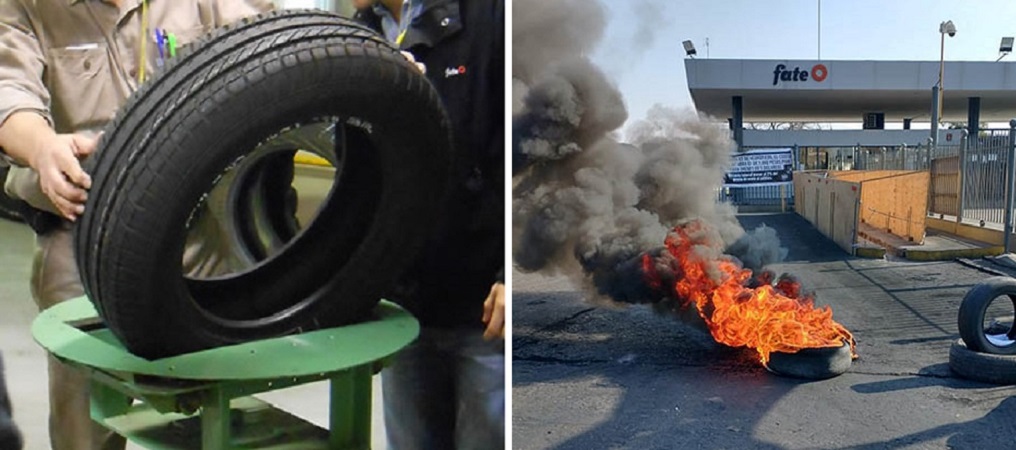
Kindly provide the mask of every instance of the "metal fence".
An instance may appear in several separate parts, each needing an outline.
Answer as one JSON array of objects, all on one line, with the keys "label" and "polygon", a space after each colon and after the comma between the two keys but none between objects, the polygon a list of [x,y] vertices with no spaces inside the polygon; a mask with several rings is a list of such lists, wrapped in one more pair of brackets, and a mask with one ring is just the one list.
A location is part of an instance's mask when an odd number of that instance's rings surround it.
[{"label": "metal fence", "polygon": [[965,147],[959,156],[959,171],[963,174],[961,187],[962,199],[958,205],[962,219],[987,224],[1003,225],[1005,212],[1005,181],[1009,172],[1007,168],[1007,156],[1009,149],[1009,130],[989,130],[967,138]]},{"label": "metal fence", "polygon": [[905,146],[893,147],[863,148],[857,150],[857,154],[854,159],[855,165],[854,170],[928,170],[929,162],[933,157],[933,151],[930,147],[924,146],[909,147]]},{"label": "metal fence", "polygon": [[738,187],[726,186],[718,190],[718,200],[739,206],[743,210],[786,211],[794,206],[794,191],[792,182],[777,185],[753,186]]},{"label": "metal fence", "polygon": [[929,196],[929,213],[935,215],[949,215],[981,226],[1004,227],[1006,202],[1005,181],[1008,175],[1007,160],[1010,144],[1009,129],[982,130],[977,136],[967,136],[958,146],[940,147],[934,152],[931,167],[931,182]]}]

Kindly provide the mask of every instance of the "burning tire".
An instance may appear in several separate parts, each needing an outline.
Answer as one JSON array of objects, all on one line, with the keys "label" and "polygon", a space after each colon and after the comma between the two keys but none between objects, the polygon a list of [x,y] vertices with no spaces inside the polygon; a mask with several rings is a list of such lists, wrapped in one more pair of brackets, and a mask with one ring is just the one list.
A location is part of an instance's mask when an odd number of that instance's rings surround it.
[{"label": "burning tire", "polygon": [[[87,163],[94,182],[84,214],[75,230],[76,257],[86,291],[109,328],[134,354],[154,358],[347,323],[364,317],[423,246],[447,186],[452,157],[447,117],[433,88],[411,63],[374,33],[347,20],[324,12],[280,11],[218,30],[187,50],[133,97],[103,135],[97,155]],[[315,216],[303,222],[292,220],[292,156],[297,149],[317,154],[335,166],[324,179],[331,184]],[[226,250],[216,256],[231,263],[196,270],[184,263],[189,236],[210,222],[221,235],[214,243]]]},{"label": "burning tire", "polygon": [[[960,335],[967,348],[973,351],[1003,355],[1016,355],[1016,328],[1012,317],[1016,311],[1016,279],[1005,277],[992,277],[973,287],[965,296],[959,309],[958,324]],[[1007,297],[1000,302],[994,301],[1004,296]]]},{"label": "burning tire", "polygon": [[766,366],[768,370],[779,375],[809,379],[827,379],[843,374],[851,367],[852,361],[851,347],[846,343],[839,347],[809,348],[802,349],[795,353],[774,352],[770,354],[770,359]]},{"label": "burning tire", "polygon": [[952,371],[961,376],[971,380],[995,384],[1001,384],[1005,385],[1016,384],[1016,356],[1003,355],[973,351],[967,347],[962,339],[954,342],[951,347],[949,357],[949,365]]}]

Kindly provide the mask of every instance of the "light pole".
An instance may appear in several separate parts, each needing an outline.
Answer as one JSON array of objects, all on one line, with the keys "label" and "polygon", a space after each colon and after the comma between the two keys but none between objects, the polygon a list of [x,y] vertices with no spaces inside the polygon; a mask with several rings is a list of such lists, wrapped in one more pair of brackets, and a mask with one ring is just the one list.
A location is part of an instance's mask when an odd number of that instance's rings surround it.
[{"label": "light pole", "polygon": [[1000,55],[996,62],[1000,61],[1000,60],[1013,51],[1014,41],[1014,37],[1003,37],[1001,40],[999,50]]},{"label": "light pole", "polygon": [[940,68],[938,80],[938,120],[941,121],[942,119],[944,91],[943,79],[944,75],[944,40],[947,33],[950,37],[954,37],[956,33],[956,28],[952,21],[950,20],[939,24],[940,26],[939,30],[941,35],[940,56]]}]

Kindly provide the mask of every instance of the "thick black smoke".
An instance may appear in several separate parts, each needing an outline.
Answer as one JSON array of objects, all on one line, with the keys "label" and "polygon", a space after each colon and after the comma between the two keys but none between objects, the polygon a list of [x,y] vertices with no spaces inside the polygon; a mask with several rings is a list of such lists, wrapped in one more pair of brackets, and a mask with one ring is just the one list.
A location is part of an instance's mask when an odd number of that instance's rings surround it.
[{"label": "thick black smoke", "polygon": [[617,131],[628,118],[622,95],[605,74],[588,59],[599,41],[607,21],[600,3],[587,0],[515,0],[513,7],[513,129],[516,172],[513,207],[514,261],[520,270],[566,273],[614,300],[636,303],[657,301],[645,281],[641,263],[644,252],[665,258],[661,248],[670,229],[693,218],[705,222],[718,247],[702,249],[721,255],[724,246],[738,242],[729,249],[755,269],[781,258],[779,242],[771,228],[747,235],[735,220],[735,209],[715,200],[734,147],[726,128],[693,115],[656,106],[646,119],[628,126],[627,144],[619,142]]}]

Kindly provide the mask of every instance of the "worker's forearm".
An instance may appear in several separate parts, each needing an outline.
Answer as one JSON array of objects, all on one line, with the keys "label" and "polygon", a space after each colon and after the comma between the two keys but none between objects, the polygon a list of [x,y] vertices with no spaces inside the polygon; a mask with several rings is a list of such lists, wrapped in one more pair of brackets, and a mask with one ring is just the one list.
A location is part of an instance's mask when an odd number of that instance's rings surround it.
[{"label": "worker's forearm", "polygon": [[12,114],[0,127],[0,146],[6,154],[20,164],[35,167],[33,159],[37,156],[38,150],[43,147],[42,143],[51,140],[57,135],[44,117],[37,113],[29,111],[23,111]]}]

